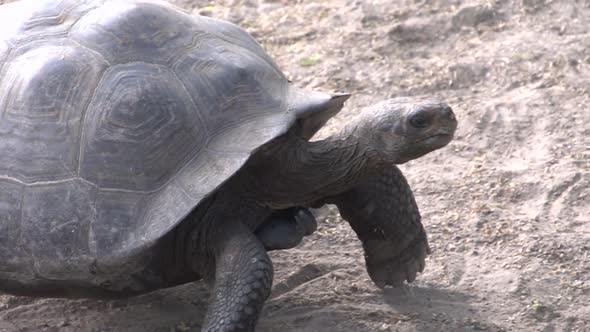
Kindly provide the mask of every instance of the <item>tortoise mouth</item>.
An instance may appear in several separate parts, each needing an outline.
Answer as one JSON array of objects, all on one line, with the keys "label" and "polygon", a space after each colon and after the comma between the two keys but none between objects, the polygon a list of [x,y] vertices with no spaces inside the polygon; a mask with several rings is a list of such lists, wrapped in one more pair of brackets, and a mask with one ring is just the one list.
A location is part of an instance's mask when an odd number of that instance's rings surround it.
[{"label": "tortoise mouth", "polygon": [[443,142],[441,141],[447,142],[444,144],[446,144],[451,141],[453,137],[453,133],[448,133],[444,132],[446,133],[438,133],[416,141],[416,143],[432,143],[440,141]]},{"label": "tortoise mouth", "polygon": [[439,134],[432,135],[418,141],[414,144],[418,147],[416,148],[432,151],[436,150],[443,147],[447,145],[452,141],[453,137],[453,133],[437,133]]}]

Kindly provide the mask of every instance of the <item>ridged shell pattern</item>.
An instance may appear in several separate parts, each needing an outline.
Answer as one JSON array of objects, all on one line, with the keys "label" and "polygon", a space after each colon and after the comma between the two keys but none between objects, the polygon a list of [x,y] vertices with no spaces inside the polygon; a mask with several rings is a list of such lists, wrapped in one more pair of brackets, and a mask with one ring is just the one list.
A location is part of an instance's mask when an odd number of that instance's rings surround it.
[{"label": "ridged shell pattern", "polygon": [[34,283],[39,279],[100,283],[104,276],[128,273],[142,269],[154,243],[176,225],[205,197],[237,171],[257,148],[284,132],[293,124],[295,116],[288,109],[288,81],[255,41],[241,29],[229,23],[190,15],[164,3],[135,1],[25,0],[0,7],[0,219],[0,279]]}]

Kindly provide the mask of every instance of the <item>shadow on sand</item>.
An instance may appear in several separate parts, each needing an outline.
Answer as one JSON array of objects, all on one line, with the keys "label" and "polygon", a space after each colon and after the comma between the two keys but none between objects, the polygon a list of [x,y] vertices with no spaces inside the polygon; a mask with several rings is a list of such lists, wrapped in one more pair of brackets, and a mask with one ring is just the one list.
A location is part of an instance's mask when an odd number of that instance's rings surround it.
[{"label": "shadow on sand", "polygon": [[427,286],[422,287],[416,286],[405,286],[400,288],[388,288],[384,290],[383,295],[384,300],[391,308],[400,313],[411,317],[416,331],[498,331],[502,330],[493,322],[486,320],[487,315],[481,313],[485,308],[478,304],[478,300],[475,296],[452,290]]}]

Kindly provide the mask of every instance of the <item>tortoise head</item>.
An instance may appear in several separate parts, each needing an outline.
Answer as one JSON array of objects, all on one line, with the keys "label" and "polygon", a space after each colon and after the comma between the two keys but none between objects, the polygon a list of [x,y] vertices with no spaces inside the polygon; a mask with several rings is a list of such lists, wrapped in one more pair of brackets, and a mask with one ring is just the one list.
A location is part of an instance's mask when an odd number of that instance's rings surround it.
[{"label": "tortoise head", "polygon": [[457,126],[457,121],[451,108],[445,103],[437,99],[396,98],[387,100],[367,108],[362,111],[358,119],[355,130],[356,136],[367,141],[369,145],[376,153],[380,162],[401,164],[424,155],[448,144],[452,139]]}]

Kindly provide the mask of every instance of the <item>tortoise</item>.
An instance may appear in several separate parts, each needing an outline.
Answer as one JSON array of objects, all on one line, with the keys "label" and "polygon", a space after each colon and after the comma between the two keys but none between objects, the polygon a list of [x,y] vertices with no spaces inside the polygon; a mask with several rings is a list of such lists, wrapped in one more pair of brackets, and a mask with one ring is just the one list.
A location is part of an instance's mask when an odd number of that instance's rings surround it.
[{"label": "tortoise", "polygon": [[0,209],[0,291],[10,294],[43,297],[121,298],[204,279],[211,282],[213,289],[202,329],[206,331],[253,331],[261,309],[271,290],[273,271],[267,250],[291,248],[314,231],[315,222],[307,209],[335,203],[363,243],[367,271],[379,287],[411,282],[422,269],[430,248],[411,189],[397,165],[449,144],[458,125],[450,106],[435,98],[393,98],[364,109],[341,131],[321,141],[310,138],[341,109],[350,95],[309,91],[296,87],[248,33],[228,22],[192,15],[163,2],[104,0],[25,0],[0,6]]}]

